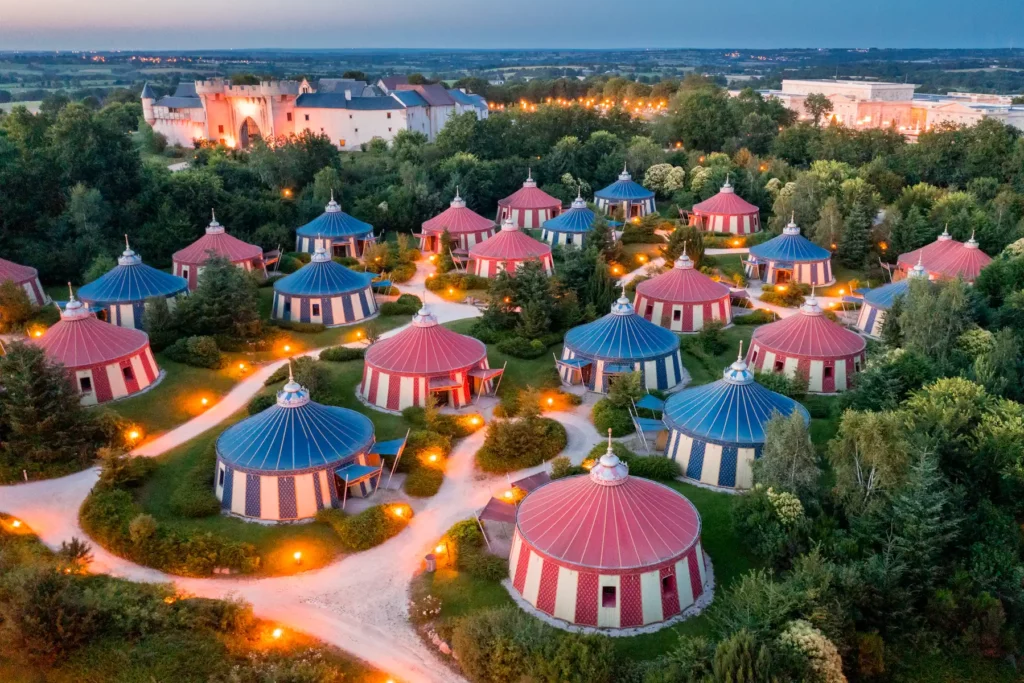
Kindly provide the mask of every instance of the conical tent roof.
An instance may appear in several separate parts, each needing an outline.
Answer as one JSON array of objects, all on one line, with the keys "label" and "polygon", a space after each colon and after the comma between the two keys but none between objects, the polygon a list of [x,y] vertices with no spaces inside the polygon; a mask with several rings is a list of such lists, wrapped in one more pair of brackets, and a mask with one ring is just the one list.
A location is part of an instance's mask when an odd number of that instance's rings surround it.
[{"label": "conical tent roof", "polygon": [[928,274],[921,263],[919,255],[919,262],[909,272],[905,279],[887,284],[870,290],[863,295],[864,301],[876,308],[889,311],[897,297],[905,295],[909,289],[911,280],[916,278],[927,279]]},{"label": "conical tent roof", "polygon": [[730,290],[728,286],[714,280],[694,268],[694,264],[685,253],[676,261],[672,269],[653,278],[639,283],[636,288],[638,295],[655,300],[676,303],[700,303],[717,301],[729,295]]},{"label": "conical tent roof", "polygon": [[249,261],[263,256],[262,248],[247,243],[226,233],[225,228],[217,222],[213,212],[211,223],[206,227],[204,235],[187,247],[175,253],[172,258],[173,262],[196,265],[203,264],[210,258],[211,252],[216,256],[223,257],[234,263]]},{"label": "conical tent roof", "polygon": [[77,300],[72,294],[58,322],[48,329],[42,337],[31,341],[42,348],[50,358],[72,369],[104,365],[136,353],[148,346],[148,335],[140,330],[112,325],[98,320],[83,303]]},{"label": "conical tent roof", "polygon": [[538,188],[536,181],[532,179],[532,172],[521,188],[511,195],[500,200],[497,205],[514,209],[545,209],[552,208],[561,209],[561,201],[555,198]]},{"label": "conical tent roof", "polygon": [[217,455],[235,469],[253,472],[299,472],[327,467],[363,452],[371,446],[374,440],[373,423],[362,414],[345,408],[322,405],[310,400],[308,391],[291,378],[278,393],[276,404],[230,427],[221,434],[216,443]]},{"label": "conical tent roof", "polygon": [[765,440],[765,425],[775,411],[785,416],[797,411],[807,424],[811,417],[803,406],[792,399],[767,389],[756,382],[743,358],[741,346],[739,357],[724,373],[722,379],[712,383],[685,389],[669,397],[664,409],[664,421],[667,426],[694,438],[723,445],[751,446],[763,444]]},{"label": "conical tent roof", "polygon": [[927,272],[948,278],[962,277],[966,282],[973,282],[984,267],[993,260],[981,250],[973,234],[967,242],[962,243],[953,239],[946,229],[936,241],[917,250],[902,254],[898,258],[898,264],[905,269],[910,269],[920,261]]},{"label": "conical tent roof", "polygon": [[135,302],[144,301],[151,297],[167,297],[188,291],[188,282],[183,278],[169,274],[144,264],[141,257],[128,246],[126,236],[126,249],[119,258],[117,266],[92,282],[79,288],[79,296],[83,301],[105,305],[121,302]]},{"label": "conical tent roof", "polygon": [[486,347],[479,340],[457,333],[438,324],[436,317],[424,306],[414,317],[410,326],[393,336],[376,342],[367,349],[364,360],[367,364],[395,374],[425,375],[440,374],[472,367],[486,358]]},{"label": "conical tent roof", "polygon": [[653,198],[656,194],[632,180],[631,174],[624,168],[623,172],[619,175],[617,180],[610,185],[596,192],[595,197],[615,202],[626,201],[635,201]]},{"label": "conical tent roof", "polygon": [[758,328],[754,331],[752,339],[765,348],[790,356],[821,359],[846,357],[863,352],[866,346],[864,338],[826,317],[813,295],[805,301],[798,313]]},{"label": "conical tent roof", "polygon": [[559,215],[544,222],[541,226],[550,231],[569,233],[584,233],[591,230],[596,216],[595,212],[587,207],[586,201],[579,196],[572,203],[570,208]]},{"label": "conical tent roof", "polygon": [[30,281],[38,277],[38,271],[34,268],[22,265],[0,258],[0,282],[10,280],[18,284]]},{"label": "conical tent roof", "polygon": [[713,215],[740,216],[744,215],[759,214],[759,207],[748,202],[738,195],[728,179],[717,194],[710,198],[693,206],[693,212],[697,214]]},{"label": "conical tent roof", "polygon": [[579,356],[608,361],[656,359],[677,351],[680,343],[677,334],[650,322],[636,314],[628,299],[621,297],[612,305],[610,313],[593,322],[575,327],[568,331],[565,337],[565,346]]},{"label": "conical tent roof", "polygon": [[761,244],[753,246],[748,251],[759,259],[770,261],[793,262],[813,262],[826,260],[831,258],[831,252],[815,244],[800,234],[800,229],[792,220],[783,230],[783,234],[775,237]]},{"label": "conical tent roof", "polygon": [[362,290],[369,286],[374,276],[369,274],[356,272],[332,260],[322,246],[318,246],[309,263],[297,271],[276,281],[274,285],[275,291],[295,296],[330,296]]},{"label": "conical tent roof", "polygon": [[323,214],[296,230],[297,235],[306,237],[325,238],[329,239],[364,235],[373,232],[373,226],[357,219],[342,211],[341,207],[334,199],[333,194]]},{"label": "conical tent roof", "polygon": [[513,260],[517,261],[535,259],[551,254],[551,246],[534,239],[523,233],[511,219],[506,219],[502,224],[501,229],[497,234],[471,247],[470,254],[470,259]]},{"label": "conical tent roof", "polygon": [[480,215],[468,208],[465,201],[457,192],[455,198],[451,201],[450,206],[438,215],[424,222],[422,226],[424,232],[441,234],[446,230],[452,235],[482,232],[496,227],[494,222]]}]

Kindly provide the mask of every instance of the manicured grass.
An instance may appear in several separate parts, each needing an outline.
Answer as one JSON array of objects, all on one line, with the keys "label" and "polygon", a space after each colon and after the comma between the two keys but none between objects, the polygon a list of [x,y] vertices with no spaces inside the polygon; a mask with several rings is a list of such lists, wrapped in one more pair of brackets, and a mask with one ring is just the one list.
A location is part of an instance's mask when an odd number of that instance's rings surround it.
[{"label": "manicured grass", "polygon": [[[491,368],[506,368],[499,387],[499,392],[502,396],[508,391],[529,386],[536,388],[557,388],[560,384],[553,357],[561,357],[562,345],[551,347],[543,354],[535,359],[523,359],[512,357],[497,350],[496,345],[487,345],[488,362]],[[467,319],[446,323],[445,327],[466,335],[476,321],[475,319]]]},{"label": "manicured grass", "polygon": [[621,264],[627,272],[648,265],[650,261],[661,256],[661,247],[664,246],[664,241],[660,243],[648,244],[639,243],[627,244],[623,246],[624,257]]},{"label": "manicured grass", "polygon": [[441,619],[447,619],[461,617],[479,610],[510,604],[512,600],[508,592],[500,583],[481,578],[446,567],[442,567],[432,574],[425,571],[412,581],[411,594],[417,597],[428,594],[439,597],[442,604]]},{"label": "manicured grass", "polygon": [[733,274],[746,276],[742,262],[743,255],[739,254],[725,254],[713,256],[716,267],[722,275],[722,280],[731,283]]},{"label": "manicured grass", "polygon": [[739,343],[742,339],[744,352],[748,349],[751,336],[755,327],[751,325],[734,325],[733,327],[723,330],[722,334],[726,342],[726,348],[722,353],[715,356],[701,357],[684,350],[682,354],[683,363],[690,374],[691,380],[690,386],[697,386],[721,379],[725,369],[735,361],[739,350]]}]

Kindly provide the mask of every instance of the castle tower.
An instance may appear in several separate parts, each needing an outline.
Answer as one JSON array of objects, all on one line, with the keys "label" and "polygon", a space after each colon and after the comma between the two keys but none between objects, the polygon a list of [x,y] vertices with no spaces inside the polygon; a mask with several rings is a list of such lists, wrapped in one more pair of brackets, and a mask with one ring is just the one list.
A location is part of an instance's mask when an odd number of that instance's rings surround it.
[{"label": "castle tower", "polygon": [[141,95],[143,113],[143,117],[146,123],[151,126],[155,123],[155,116],[153,108],[156,98],[155,94],[150,86],[148,82],[144,85]]}]

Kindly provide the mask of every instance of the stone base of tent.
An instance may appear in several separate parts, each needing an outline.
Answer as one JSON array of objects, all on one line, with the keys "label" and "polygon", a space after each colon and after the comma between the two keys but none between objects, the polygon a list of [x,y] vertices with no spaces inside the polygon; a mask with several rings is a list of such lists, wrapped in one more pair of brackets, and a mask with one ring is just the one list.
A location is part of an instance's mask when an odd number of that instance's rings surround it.
[{"label": "stone base of tent", "polygon": [[361,257],[366,245],[376,242],[371,232],[364,235],[334,238],[318,237],[296,236],[296,252],[315,253],[317,247],[322,246],[333,257],[352,257],[357,258]]},{"label": "stone base of tent", "polygon": [[372,289],[368,286],[365,290],[334,296],[315,297],[299,296],[274,292],[271,319],[289,322],[322,324],[326,327],[338,327],[366,321],[379,316],[379,309]]},{"label": "stone base of tent", "polygon": [[[474,397],[487,392],[491,380],[483,381],[469,376],[470,371],[478,368],[485,369],[489,367],[485,359],[476,366],[457,371],[449,375],[441,375],[432,377],[420,375],[404,375],[385,372],[368,364],[364,365],[363,379],[356,389],[356,395],[364,404],[377,410],[392,413],[399,413],[405,408],[415,406],[424,407],[428,395],[435,395],[441,400],[440,405],[455,408],[461,408],[471,403]],[[451,385],[440,389],[430,389],[431,379],[435,380],[450,381]]]},{"label": "stone base of tent", "polygon": [[647,320],[672,331],[684,334],[698,333],[707,322],[719,322],[725,327],[732,326],[732,312],[731,299],[728,295],[716,301],[701,303],[675,303],[653,300],[637,294],[634,304],[635,311]]},{"label": "stone base of tent", "polygon": [[835,280],[832,273],[830,260],[809,262],[787,263],[776,261],[758,261],[752,258],[744,262],[747,278],[761,280],[767,284],[785,284],[791,282],[815,286],[826,286],[834,284]]},{"label": "stone base of tent", "polygon": [[866,361],[866,352],[842,358],[816,359],[786,355],[761,347],[756,338],[751,340],[746,360],[750,368],[758,372],[782,373],[791,378],[801,376],[808,377],[808,393],[831,394],[847,390],[852,387],[854,375],[862,370]]},{"label": "stone base of tent", "polygon": [[542,230],[541,240],[554,246],[561,245],[568,245],[570,244],[582,247],[584,243],[584,233],[580,232],[563,232],[546,229]]},{"label": "stone base of tent", "polygon": [[744,490],[751,488],[753,484],[752,463],[761,456],[762,445],[742,447],[735,445],[719,444],[692,437],[676,429],[671,429],[665,456],[679,463],[686,480],[721,489]]},{"label": "stone base of tent", "polygon": [[866,336],[876,339],[880,339],[887,311],[864,302],[859,312],[856,323],[856,329]]},{"label": "stone base of tent", "polygon": [[575,624],[555,617],[542,611],[529,602],[514,588],[512,578],[503,579],[501,583],[517,606],[532,616],[554,627],[568,632],[584,634],[596,634],[614,637],[628,637],[653,633],[687,620],[700,614],[713,602],[716,585],[712,561],[705,551],[704,556],[705,576],[704,591],[691,605],[671,618],[644,626],[620,628],[600,628]]},{"label": "stone base of tent", "polygon": [[739,215],[704,214],[695,212],[691,214],[690,225],[709,232],[742,235],[752,234],[761,231],[759,214]]},{"label": "stone base of tent", "polygon": [[579,627],[589,627],[611,632],[623,629],[648,627],[661,628],[666,621],[692,607],[705,592],[708,582],[706,559],[700,539],[679,558],[642,570],[620,570],[616,571],[588,570],[563,565],[532,548],[517,531],[513,539],[509,563],[512,592],[519,594],[526,603],[554,619]]},{"label": "stone base of tent", "polygon": [[[690,377],[682,363],[680,352],[676,351],[656,359],[633,361],[626,359],[618,363],[579,356],[569,347],[563,347],[562,360],[570,360],[579,358],[589,360],[590,364],[579,369],[574,369],[560,364],[558,370],[563,383],[571,385],[581,383],[591,391],[599,393],[607,393],[612,379],[619,374],[625,374],[618,371],[619,366],[629,366],[631,371],[641,371],[641,386],[647,389],[655,389],[666,391],[688,384]],[[615,367],[615,372],[607,372],[609,367]]]}]

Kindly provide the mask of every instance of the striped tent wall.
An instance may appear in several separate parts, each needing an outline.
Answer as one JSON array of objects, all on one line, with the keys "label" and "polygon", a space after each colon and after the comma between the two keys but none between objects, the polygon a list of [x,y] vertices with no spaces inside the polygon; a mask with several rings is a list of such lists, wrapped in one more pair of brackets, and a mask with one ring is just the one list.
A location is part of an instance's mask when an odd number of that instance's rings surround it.
[{"label": "striped tent wall", "polygon": [[[271,520],[295,520],[313,518],[320,509],[339,506],[344,492],[338,490],[333,466],[289,475],[272,475],[251,473],[236,469],[218,458],[215,475],[215,492],[223,510],[238,516]],[[349,488],[348,497],[367,497],[375,491],[379,474]]]},{"label": "striped tent wall", "polygon": [[[517,270],[529,261],[537,259],[533,258],[520,260],[481,258],[477,257],[472,260],[472,273],[478,276],[488,278],[493,278],[506,269]],[[546,274],[552,275],[554,271],[552,254],[544,254],[540,259]]]},{"label": "striped tent wall", "polygon": [[621,628],[638,627],[668,620],[689,608],[704,594],[708,579],[700,539],[682,556],[641,570],[588,571],[559,562],[538,552],[523,540],[517,528],[513,540],[509,564],[509,573],[513,586],[529,604],[548,615],[572,624],[602,628]]},{"label": "striped tent wall", "polygon": [[665,302],[644,297],[638,291],[634,304],[635,311],[649,321],[674,332],[691,333],[700,331],[708,321],[721,322],[724,327],[732,324],[732,306],[728,295],[719,300],[710,302],[679,303]]},{"label": "striped tent wall", "polygon": [[568,232],[556,231],[545,228],[542,231],[541,240],[550,244],[553,246],[566,245],[570,244],[582,247],[584,243],[584,233],[580,232]]},{"label": "striped tent wall", "polygon": [[677,429],[672,429],[665,454],[668,458],[679,463],[686,478],[711,486],[743,490],[751,488],[753,484],[752,463],[761,457],[762,445],[744,446],[721,444],[693,437]]},{"label": "striped tent wall", "polygon": [[[198,286],[198,280],[200,275],[205,268],[201,265],[173,261],[172,266],[172,271],[174,275],[184,278],[188,283],[189,287],[189,291],[194,291]],[[262,262],[257,263],[257,259],[248,259],[246,260],[234,262],[236,266],[250,272],[257,268],[261,269],[266,275],[266,269]]]},{"label": "striped tent wall", "polygon": [[[621,207],[625,217],[630,218],[636,216],[643,217],[655,213],[655,200],[653,197],[646,199],[619,201],[614,201],[596,196],[596,206],[605,213],[609,215]],[[633,208],[634,206],[638,207],[634,214]]]},{"label": "striped tent wall", "polygon": [[[145,301],[140,301],[96,306],[84,299],[92,309],[103,313],[99,316],[109,323],[122,327],[138,329],[144,329]],[[173,311],[177,304],[178,295],[166,297],[169,309]]]},{"label": "striped tent wall", "polygon": [[812,262],[784,263],[773,261],[768,261],[760,264],[760,268],[748,264],[746,268],[748,277],[758,279],[762,277],[765,283],[774,284],[779,281],[779,272],[788,272],[790,281],[810,285],[829,285],[834,283],[830,260]]},{"label": "striped tent wall", "polygon": [[375,316],[379,310],[371,287],[362,290],[330,297],[315,297],[284,294],[275,290],[272,311],[272,317],[277,320],[307,323],[316,323],[331,327],[353,324]]},{"label": "striped tent wall", "polygon": [[159,370],[149,344],[132,354],[104,364],[83,368],[69,368],[68,370],[81,397],[80,401],[84,405],[94,405],[125,397],[143,390],[153,384],[159,376]]},{"label": "striped tent wall", "polygon": [[801,375],[808,377],[808,391],[812,393],[834,393],[847,390],[852,386],[854,374],[862,369],[866,360],[866,352],[834,359],[818,359],[782,354],[763,347],[753,338],[747,356],[747,362],[750,367],[759,372],[781,373],[791,378]]},{"label": "striped tent wall", "polygon": [[[388,411],[398,412],[408,407],[425,405],[426,397],[430,394],[429,387],[430,376],[389,373],[366,362],[362,380],[357,390],[358,395],[369,404]],[[449,392],[449,406],[459,408],[469,404],[472,399],[472,379],[468,374],[471,369],[485,369],[490,368],[485,358],[477,365],[448,374],[432,376],[456,381],[460,385]]]},{"label": "striped tent wall", "polygon": [[[453,238],[453,248],[467,250],[494,235],[496,230],[493,228],[476,232],[462,232],[449,235]],[[441,245],[441,233],[431,231],[422,233],[419,237],[420,251],[426,253],[440,253]]]},{"label": "striped tent wall", "polygon": [[506,207],[502,205],[499,209],[496,222],[500,225],[504,220],[509,218],[517,225],[521,228],[531,229],[534,228],[540,228],[544,222],[553,218],[559,214],[560,209],[556,208],[524,209]]},{"label": "striped tent wall", "polygon": [[363,235],[331,238],[320,238],[297,235],[296,240],[296,252],[315,253],[317,247],[321,245],[328,254],[336,255],[337,248],[343,248],[344,255],[357,258],[361,257],[363,249],[366,243],[375,241],[371,232]]},{"label": "striped tent wall", "polygon": [[691,215],[691,225],[697,226],[709,232],[726,233],[740,235],[752,234],[761,230],[759,214],[737,215],[707,214],[695,213]]},{"label": "striped tent wall", "polygon": [[34,278],[19,284],[25,292],[30,302],[34,306],[42,306],[48,302],[48,298],[45,294],[38,278]]},{"label": "striped tent wall", "polygon": [[882,331],[884,324],[887,311],[865,302],[861,306],[856,324],[856,328],[864,334],[870,337],[877,339],[881,338]]},{"label": "striped tent wall", "polygon": [[[682,364],[680,352],[676,351],[656,359],[629,362],[625,360],[614,364],[631,364],[634,371],[639,370],[641,374],[641,385],[648,389],[669,390],[687,378]],[[615,377],[604,374],[605,366],[613,363],[609,361],[590,359],[592,363],[588,372],[584,373],[584,384],[589,390],[599,393],[607,393],[611,380]],[[568,384],[573,382],[573,370],[560,365],[559,372],[563,381]],[[562,360],[570,360],[578,357],[570,347],[563,347]]]}]

